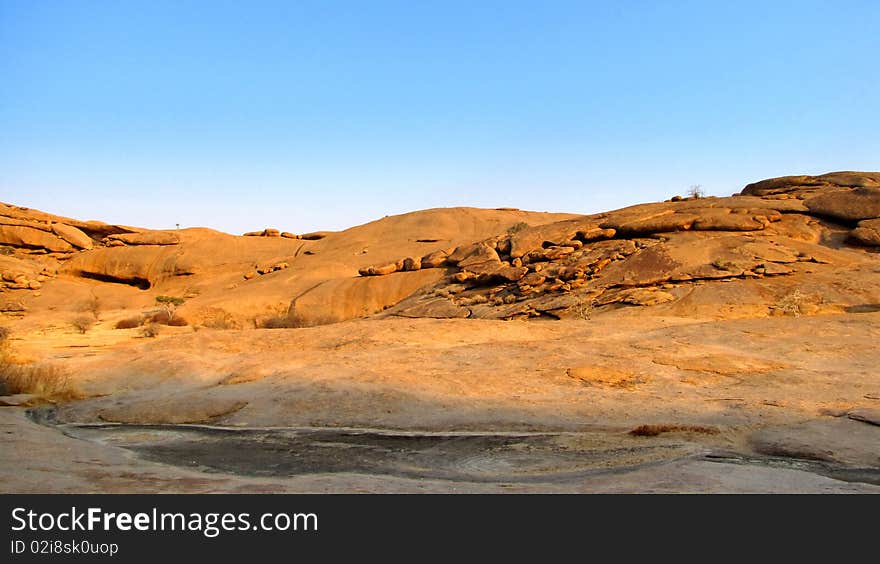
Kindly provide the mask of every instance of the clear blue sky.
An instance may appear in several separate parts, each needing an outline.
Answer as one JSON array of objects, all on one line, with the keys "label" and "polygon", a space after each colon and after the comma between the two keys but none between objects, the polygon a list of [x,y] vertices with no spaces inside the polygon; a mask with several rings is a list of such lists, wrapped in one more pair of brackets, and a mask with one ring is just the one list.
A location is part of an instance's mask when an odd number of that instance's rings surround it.
[{"label": "clear blue sky", "polygon": [[857,2],[581,1],[246,1],[0,1],[0,200],[71,216],[159,228],[204,225],[235,233],[270,226],[295,232],[348,227],[387,215],[430,207],[468,205],[587,213],[665,198],[700,183],[710,194],[729,195],[747,182],[771,176],[844,170],[880,170],[880,1]]}]

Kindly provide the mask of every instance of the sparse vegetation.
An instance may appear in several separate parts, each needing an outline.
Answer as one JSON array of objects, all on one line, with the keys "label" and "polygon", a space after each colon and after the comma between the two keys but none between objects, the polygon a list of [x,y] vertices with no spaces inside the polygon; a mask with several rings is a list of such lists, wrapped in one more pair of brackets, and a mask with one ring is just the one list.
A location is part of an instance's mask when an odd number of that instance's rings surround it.
[{"label": "sparse vegetation", "polygon": [[269,329],[298,328],[305,327],[302,319],[286,315],[276,315],[265,319],[258,325],[262,328]]},{"label": "sparse vegetation", "polygon": [[530,227],[529,223],[523,222],[519,222],[508,228],[507,233],[509,234],[513,234],[526,229]]},{"label": "sparse vegetation", "polygon": [[150,322],[141,328],[141,336],[147,338],[153,338],[157,336],[160,332],[160,325],[154,322]]},{"label": "sparse vegetation", "polygon": [[286,314],[282,315],[277,315],[266,318],[256,325],[260,328],[272,329],[295,328],[301,328],[332,324],[334,320],[320,317],[316,318],[307,318],[298,314]]},{"label": "sparse vegetation", "polygon": [[6,256],[14,254],[14,248],[10,246],[0,246],[0,255],[4,255]]},{"label": "sparse vegetation", "polygon": [[95,322],[94,318],[90,316],[82,315],[83,316],[78,316],[71,321],[71,325],[81,334],[87,333],[93,326]]},{"label": "sparse vegetation", "polygon": [[586,321],[591,319],[593,313],[598,304],[595,298],[580,297],[571,308],[571,311],[575,318]]},{"label": "sparse vegetation", "polygon": [[54,401],[60,401],[78,399],[82,397],[72,384],[68,375],[56,366],[41,364],[15,364],[2,361],[0,365],[0,395],[27,394],[32,394],[43,400]]},{"label": "sparse vegetation", "polygon": [[719,430],[714,427],[695,425],[659,424],[645,424],[637,427],[629,431],[629,435],[650,437],[657,436],[663,433],[672,432],[687,432],[705,434],[718,434]]},{"label": "sparse vegetation", "polygon": [[233,316],[228,312],[221,308],[209,308],[203,312],[203,320],[201,325],[207,328],[223,330],[239,329],[240,326]]},{"label": "sparse vegetation", "polygon": [[70,380],[69,376],[57,366],[53,365],[33,363],[21,360],[10,349],[8,342],[10,332],[7,327],[0,327],[0,395],[32,394],[42,401],[60,401],[76,399],[83,397]]},{"label": "sparse vegetation", "polygon": [[95,321],[99,320],[99,315],[101,310],[101,306],[100,301],[98,297],[92,294],[92,297],[85,301],[80,304],[78,310],[82,312],[87,312],[91,314],[94,318]]},{"label": "sparse vegetation", "polygon": [[167,316],[167,325],[170,325],[177,308],[185,302],[185,298],[165,295],[160,295],[155,298],[156,304],[163,308]]},{"label": "sparse vegetation", "polygon": [[166,325],[170,326],[179,327],[188,326],[189,324],[187,320],[181,316],[177,316],[172,318],[167,321]]},{"label": "sparse vegetation", "polygon": [[696,199],[705,198],[706,194],[702,186],[703,185],[696,184],[690,186],[687,193],[688,197]]},{"label": "sparse vegetation", "polygon": [[823,302],[821,296],[811,295],[806,294],[800,291],[800,289],[796,289],[781,298],[775,306],[771,306],[771,309],[779,313],[796,317],[814,312],[818,309],[818,305]]},{"label": "sparse vegetation", "polygon": [[187,326],[188,322],[181,316],[173,316],[167,311],[163,309],[163,310],[147,315],[146,322],[169,326]]},{"label": "sparse vegetation", "polygon": [[139,327],[143,323],[144,319],[142,316],[136,316],[123,319],[119,321],[115,324],[115,329],[129,329]]}]

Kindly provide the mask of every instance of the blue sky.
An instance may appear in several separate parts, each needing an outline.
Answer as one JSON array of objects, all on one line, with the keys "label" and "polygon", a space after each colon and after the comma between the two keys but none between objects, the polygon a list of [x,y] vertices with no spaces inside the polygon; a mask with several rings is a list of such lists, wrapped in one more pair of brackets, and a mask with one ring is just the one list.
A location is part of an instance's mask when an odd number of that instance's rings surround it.
[{"label": "blue sky", "polygon": [[70,216],[150,227],[207,226],[235,233],[269,226],[295,232],[348,227],[387,215],[423,208],[462,205],[587,213],[666,198],[701,183],[709,194],[728,195],[752,180],[781,175],[880,168],[880,2],[562,1],[206,1],[0,1],[0,200]]}]

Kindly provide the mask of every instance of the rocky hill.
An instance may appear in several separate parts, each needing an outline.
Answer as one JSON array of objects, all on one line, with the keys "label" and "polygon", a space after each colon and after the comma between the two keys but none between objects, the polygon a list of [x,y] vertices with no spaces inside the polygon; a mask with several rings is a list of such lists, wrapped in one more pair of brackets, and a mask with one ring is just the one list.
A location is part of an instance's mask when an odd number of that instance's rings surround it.
[{"label": "rocky hill", "polygon": [[270,227],[238,237],[203,228],[159,231],[66,218],[6,204],[0,205],[0,239],[1,311],[21,318],[31,312],[62,315],[75,311],[84,300],[99,298],[110,321],[150,308],[156,295],[174,295],[186,300],[181,311],[193,325],[218,319],[237,327],[260,326],[265,323],[318,324],[378,314],[408,317],[509,319],[543,317],[591,317],[613,308],[637,306],[672,315],[762,316],[782,313],[805,314],[880,304],[877,284],[859,283],[860,277],[877,275],[880,240],[880,173],[838,172],[817,176],[791,176],[755,182],[731,197],[676,198],[589,216],[464,208],[436,209],[389,217],[338,233],[295,234]]}]

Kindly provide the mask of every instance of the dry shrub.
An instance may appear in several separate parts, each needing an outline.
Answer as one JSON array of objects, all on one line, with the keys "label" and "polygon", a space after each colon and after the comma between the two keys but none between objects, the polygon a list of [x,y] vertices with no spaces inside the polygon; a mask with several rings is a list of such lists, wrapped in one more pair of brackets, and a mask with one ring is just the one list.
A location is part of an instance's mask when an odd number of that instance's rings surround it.
[{"label": "dry shrub", "polygon": [[32,394],[43,400],[54,401],[61,401],[79,399],[83,397],[70,380],[69,376],[57,366],[45,364],[29,364],[17,362],[9,353],[5,352],[0,358],[0,395],[27,394]]},{"label": "dry shrub", "polygon": [[262,320],[258,325],[261,328],[271,329],[290,328],[301,328],[332,324],[337,322],[329,318],[321,317],[311,317],[307,318],[297,314],[291,314],[287,315],[278,315],[269,317]]},{"label": "dry shrub", "polygon": [[514,234],[529,228],[531,226],[525,222],[518,222],[507,229],[507,234]]},{"label": "dry shrub", "polygon": [[635,436],[649,436],[647,437],[657,436],[663,433],[672,432],[689,432],[705,434],[718,434],[719,430],[713,427],[694,425],[660,424],[645,424],[632,429],[629,434]]},{"label": "dry shrub", "polygon": [[598,305],[598,303],[595,297],[579,296],[570,308],[570,310],[575,319],[589,321]]},{"label": "dry shrub", "polygon": [[175,316],[167,321],[166,325],[171,326],[177,327],[188,326],[189,324],[186,319],[180,316]]},{"label": "dry shrub", "polygon": [[0,346],[2,346],[9,338],[11,334],[11,330],[7,327],[3,326],[0,326]]},{"label": "dry shrub", "polygon": [[154,322],[150,322],[142,328],[141,333],[142,336],[148,338],[154,338],[159,334],[160,330],[160,325]]},{"label": "dry shrub", "polygon": [[100,301],[98,297],[94,295],[90,298],[79,304],[78,311],[91,313],[95,320],[99,319],[99,315],[101,310],[101,306]]},{"label": "dry shrub", "polygon": [[142,324],[144,320],[142,316],[136,316],[123,319],[119,321],[115,324],[115,329],[129,329],[138,327]]},{"label": "dry shrub", "polygon": [[783,296],[773,308],[781,314],[797,317],[808,312],[812,309],[816,308],[816,305],[822,302],[820,297],[803,293],[798,289],[795,290]]},{"label": "dry shrub", "polygon": [[87,333],[93,326],[95,322],[94,318],[90,316],[78,316],[71,321],[71,325],[80,333],[83,334]]},{"label": "dry shrub", "polygon": [[262,328],[271,329],[294,328],[305,327],[300,320],[291,316],[283,315],[278,315],[263,319],[259,326]]},{"label": "dry shrub", "polygon": [[236,321],[234,317],[229,313],[221,308],[210,308],[204,311],[202,325],[207,328],[224,330],[239,329],[240,325]]},{"label": "dry shrub", "polygon": [[155,312],[147,316],[146,321],[154,324],[170,326],[185,326],[189,325],[186,319],[180,316],[176,316],[165,310]]},{"label": "dry shrub", "polygon": [[165,325],[169,323],[172,318],[170,314],[167,311],[163,310],[162,311],[154,312],[147,315],[145,321],[147,323],[151,323]]}]

